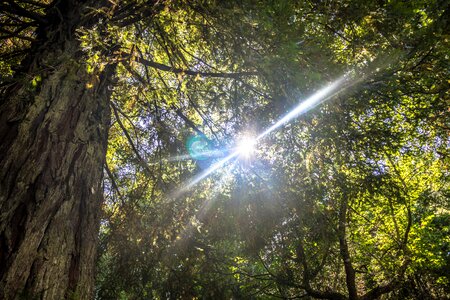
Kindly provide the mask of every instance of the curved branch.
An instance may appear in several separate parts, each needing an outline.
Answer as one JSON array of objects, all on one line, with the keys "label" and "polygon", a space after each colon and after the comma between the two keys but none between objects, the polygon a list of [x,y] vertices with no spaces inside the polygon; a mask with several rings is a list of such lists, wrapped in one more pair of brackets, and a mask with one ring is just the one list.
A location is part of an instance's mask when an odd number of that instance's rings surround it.
[{"label": "curved branch", "polygon": [[401,282],[401,278],[403,277],[410,262],[410,260],[406,260],[400,268],[400,271],[399,275],[390,282],[386,284],[377,286],[368,292],[359,299],[364,300],[373,300],[377,299],[384,294],[394,291],[398,287]]}]

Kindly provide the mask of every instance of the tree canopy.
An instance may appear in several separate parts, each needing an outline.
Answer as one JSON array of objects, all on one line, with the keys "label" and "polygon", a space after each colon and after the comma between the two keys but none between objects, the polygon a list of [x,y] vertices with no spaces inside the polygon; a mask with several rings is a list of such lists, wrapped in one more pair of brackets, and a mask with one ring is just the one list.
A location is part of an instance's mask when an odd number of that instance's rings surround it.
[{"label": "tree canopy", "polygon": [[[449,75],[449,2],[444,0],[390,1],[241,1],[151,1],[79,1],[81,20],[72,28],[83,70],[69,76],[83,83],[83,91],[96,90],[102,85],[104,74],[110,74],[108,104],[111,112],[102,181],[103,188],[94,299],[448,299],[450,294]],[[58,13],[59,1],[2,1],[0,17],[0,67],[3,98],[11,97],[11,86],[19,82],[31,93],[46,89],[45,81],[53,71],[51,62],[23,70],[33,53]],[[318,101],[274,127],[284,117],[314,96]],[[240,155],[239,140],[252,139],[247,155]],[[6,111],[8,100],[2,100],[2,110]],[[84,298],[73,292],[72,298]]]}]

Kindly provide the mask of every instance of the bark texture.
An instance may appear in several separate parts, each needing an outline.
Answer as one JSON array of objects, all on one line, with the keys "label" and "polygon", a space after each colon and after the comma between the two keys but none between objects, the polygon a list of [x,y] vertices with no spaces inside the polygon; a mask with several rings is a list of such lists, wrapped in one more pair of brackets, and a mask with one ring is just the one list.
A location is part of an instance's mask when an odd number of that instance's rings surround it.
[{"label": "bark texture", "polygon": [[111,66],[96,74],[88,74],[78,42],[74,33],[81,20],[81,8],[83,4],[76,1],[61,1],[60,7],[49,14],[40,42],[23,66],[25,76],[2,95],[0,106],[0,208],[0,299],[91,299],[93,294],[94,261],[96,252],[100,207],[102,199],[102,171],[105,158],[110,115],[108,102],[110,93],[108,86],[113,71]]}]

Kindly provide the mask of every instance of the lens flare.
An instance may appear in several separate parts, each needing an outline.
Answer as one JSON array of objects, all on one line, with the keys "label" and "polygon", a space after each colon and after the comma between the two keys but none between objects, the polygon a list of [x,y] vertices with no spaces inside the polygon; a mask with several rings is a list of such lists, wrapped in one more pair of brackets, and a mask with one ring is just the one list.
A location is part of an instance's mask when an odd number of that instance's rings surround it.
[{"label": "lens flare", "polygon": [[209,158],[211,154],[210,144],[207,138],[202,136],[194,136],[190,138],[189,138],[186,144],[186,147],[188,151],[192,158],[196,160],[205,160]]}]

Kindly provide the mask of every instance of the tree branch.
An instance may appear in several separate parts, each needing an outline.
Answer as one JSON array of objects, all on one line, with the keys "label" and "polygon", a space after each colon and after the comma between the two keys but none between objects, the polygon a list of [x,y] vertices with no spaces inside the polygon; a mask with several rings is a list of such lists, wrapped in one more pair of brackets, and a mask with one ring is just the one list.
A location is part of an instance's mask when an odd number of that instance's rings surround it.
[{"label": "tree branch", "polygon": [[140,154],[127,130],[123,124],[119,116],[117,109],[113,103],[111,103],[111,106],[113,110],[113,112],[116,118],[117,122],[125,135],[125,136],[131,147],[136,156],[137,157],[140,164],[146,171],[150,172],[150,168],[149,168],[147,163],[142,157]]},{"label": "tree branch", "polygon": [[29,4],[35,6],[42,8],[48,8],[52,6],[44,3],[43,3],[31,0],[16,0],[17,2]]},{"label": "tree branch", "polygon": [[355,271],[352,265],[347,242],[346,237],[346,225],[347,219],[348,201],[346,193],[342,196],[339,212],[338,234],[340,250],[340,254],[343,261],[346,275],[346,283],[349,295],[349,300],[355,300],[358,298],[355,279],[356,279]]},{"label": "tree branch", "polygon": [[26,25],[23,25],[14,31],[10,31],[3,28],[0,28],[0,32],[7,34],[3,36],[0,36],[0,39],[17,38],[27,40],[32,42],[36,40],[31,37],[23,35],[21,35],[19,34],[30,26]]},{"label": "tree branch", "polygon": [[390,282],[386,284],[377,286],[368,292],[359,299],[364,300],[372,300],[377,299],[382,295],[390,292],[396,289],[401,281],[401,279],[406,271],[407,268],[410,262],[410,260],[406,260],[400,268],[400,272],[399,275]]},{"label": "tree branch", "polygon": [[[193,76],[207,77],[224,78],[232,78],[234,79],[246,76],[255,76],[259,74],[256,72],[235,72],[231,73],[213,72],[206,72],[196,71],[188,69],[183,69],[171,67],[166,65],[149,60],[145,59],[141,57],[135,57],[136,62],[140,63],[145,66],[151,67],[163,71],[170,72],[176,74],[181,74]],[[123,53],[123,57],[129,57],[131,54]]]},{"label": "tree branch", "polygon": [[172,106],[172,109],[174,109],[176,113],[187,125],[193,129],[196,133],[205,138],[207,138],[205,134],[186,116],[182,113],[181,109],[178,108],[178,109],[174,106]]},{"label": "tree branch", "polygon": [[105,166],[104,167],[107,173],[107,174],[111,181],[111,184],[114,190],[116,190],[117,194],[119,198],[123,205],[125,203],[123,199],[122,195],[117,184],[115,180],[115,178],[108,166],[107,162],[105,162]]},{"label": "tree branch", "polygon": [[31,11],[28,10],[22,7],[13,1],[9,0],[10,1],[6,1],[7,5],[3,4],[0,4],[0,9],[7,12],[20,16],[31,19],[43,24],[46,24],[47,22],[44,17],[44,16],[38,13]]}]

